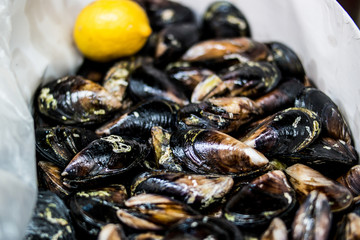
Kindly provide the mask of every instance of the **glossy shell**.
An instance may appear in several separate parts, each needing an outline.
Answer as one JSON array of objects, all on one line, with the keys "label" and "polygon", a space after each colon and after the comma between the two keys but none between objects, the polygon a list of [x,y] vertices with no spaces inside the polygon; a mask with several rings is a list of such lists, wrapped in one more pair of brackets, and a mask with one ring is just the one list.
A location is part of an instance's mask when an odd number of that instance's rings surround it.
[{"label": "glossy shell", "polygon": [[170,146],[175,157],[185,165],[189,169],[197,173],[209,173],[220,174],[241,175],[245,175],[253,173],[265,167],[268,163],[268,159],[254,149],[249,147],[241,142],[224,133],[213,130],[199,129],[189,129],[187,130],[177,131],[172,134],[170,141]]},{"label": "glossy shell", "polygon": [[87,124],[100,123],[106,120],[115,111],[121,107],[121,103],[103,87],[96,83],[78,76],[69,76],[50,82],[41,88],[36,98],[37,98],[38,110],[47,117],[64,124]]}]

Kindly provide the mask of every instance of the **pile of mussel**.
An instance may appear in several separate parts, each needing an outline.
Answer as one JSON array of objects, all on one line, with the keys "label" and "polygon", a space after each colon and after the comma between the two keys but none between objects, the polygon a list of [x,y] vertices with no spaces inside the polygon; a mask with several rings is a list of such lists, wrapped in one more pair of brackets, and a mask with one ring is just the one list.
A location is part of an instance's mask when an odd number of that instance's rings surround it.
[{"label": "pile of mussel", "polygon": [[35,120],[39,194],[37,205],[26,235],[27,239],[230,239],[360,239],[360,169],[351,133],[338,107],[325,93],[315,87],[306,75],[299,57],[289,46],[279,42],[259,42],[251,38],[250,26],[243,13],[229,2],[220,1],[212,3],[203,15],[202,23],[198,24],[192,10],[176,2],[165,0],[138,0],[148,14],[153,32],[146,45],[137,55],[106,63],[96,63],[86,59],[75,75],[56,79],[40,87],[35,96]]}]

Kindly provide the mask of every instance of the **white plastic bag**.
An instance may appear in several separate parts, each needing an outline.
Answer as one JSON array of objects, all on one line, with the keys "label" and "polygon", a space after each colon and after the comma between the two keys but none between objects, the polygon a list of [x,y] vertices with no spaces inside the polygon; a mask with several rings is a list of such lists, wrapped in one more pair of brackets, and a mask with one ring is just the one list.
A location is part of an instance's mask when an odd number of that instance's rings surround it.
[{"label": "white plastic bag", "polygon": [[[31,114],[31,105],[33,93],[40,83],[74,72],[81,62],[81,58],[73,45],[71,31],[77,13],[92,0],[0,0],[0,77],[1,81],[0,96],[0,131],[1,135],[0,152],[0,239],[21,239],[32,212],[36,196],[36,176],[33,120]],[[354,136],[356,148],[360,150],[360,84],[358,80],[360,73],[360,32],[350,18],[335,0],[271,0],[232,0],[240,8],[248,19],[251,27],[253,38],[259,41],[281,41],[293,48],[300,57],[309,77],[337,103],[348,121]],[[211,1],[207,0],[182,0],[184,4],[192,7],[200,16]]]}]

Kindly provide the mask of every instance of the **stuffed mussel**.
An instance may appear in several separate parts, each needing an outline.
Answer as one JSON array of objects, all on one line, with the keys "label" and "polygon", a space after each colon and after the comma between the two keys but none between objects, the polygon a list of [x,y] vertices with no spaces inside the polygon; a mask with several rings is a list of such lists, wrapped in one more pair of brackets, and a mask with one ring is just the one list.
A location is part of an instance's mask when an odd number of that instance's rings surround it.
[{"label": "stuffed mussel", "polygon": [[40,87],[34,98],[36,148],[39,194],[38,204],[26,234],[26,239],[155,240],[179,239],[224,240],[259,239],[358,239],[360,226],[360,165],[354,142],[358,140],[352,135],[345,118],[333,100],[311,83],[301,61],[302,55],[297,53],[286,43],[275,41],[263,42],[251,37],[252,30],[259,36],[259,29],[252,28],[239,6],[226,1],[213,1],[198,19],[194,12],[179,1],[161,0],[135,0],[147,13],[153,33],[147,40],[147,44],[135,55],[100,63],[86,59],[75,75],[56,79]]}]

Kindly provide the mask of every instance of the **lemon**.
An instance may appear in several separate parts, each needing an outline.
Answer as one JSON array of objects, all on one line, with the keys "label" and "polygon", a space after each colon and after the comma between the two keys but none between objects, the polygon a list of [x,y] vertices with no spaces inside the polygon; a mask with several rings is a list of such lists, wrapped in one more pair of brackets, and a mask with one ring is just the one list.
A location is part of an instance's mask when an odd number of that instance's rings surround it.
[{"label": "lemon", "polygon": [[152,31],[149,24],[149,21],[145,12],[140,5],[130,0],[98,0],[86,6],[77,17],[73,31],[73,35],[75,43],[80,52],[86,57],[95,61],[99,61],[103,62],[112,60],[121,57],[132,55],[142,48]]}]

